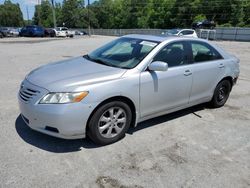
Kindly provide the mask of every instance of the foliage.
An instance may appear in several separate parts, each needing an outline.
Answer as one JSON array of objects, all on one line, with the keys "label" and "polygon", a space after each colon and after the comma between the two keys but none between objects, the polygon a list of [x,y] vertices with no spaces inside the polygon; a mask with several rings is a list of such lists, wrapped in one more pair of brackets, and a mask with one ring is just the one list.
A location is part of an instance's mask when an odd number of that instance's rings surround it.
[{"label": "foliage", "polygon": [[48,0],[45,0],[41,2],[41,5],[36,5],[35,8],[35,13],[33,19],[33,23],[36,25],[41,25],[45,27],[53,27],[53,21],[51,5]]},{"label": "foliage", "polygon": [[[83,0],[63,0],[63,3],[55,3],[54,7],[56,15],[57,26],[64,26],[72,28],[87,28],[90,19],[91,28],[171,28],[176,27],[180,28],[185,27],[190,27],[193,22],[205,20],[213,20],[218,25],[226,25],[242,27],[250,25],[250,0],[97,0],[88,6],[85,6]],[[20,9],[19,4],[14,4],[9,0],[5,0],[4,4],[0,6],[0,25],[5,26],[19,26],[24,23]],[[51,0],[42,0],[40,5],[35,5],[35,13],[33,19],[33,24],[40,25],[47,27],[53,27],[53,20]]]},{"label": "foliage", "polygon": [[229,23],[225,23],[225,24],[218,25],[221,27],[231,27],[233,26]]},{"label": "foliage", "polygon": [[0,26],[5,26],[9,27],[13,26],[18,27],[23,25],[24,24],[23,17],[20,7],[18,3],[17,4],[13,4],[10,0],[5,0],[4,3],[5,4],[0,5]]},{"label": "foliage", "polygon": [[199,21],[207,19],[206,18],[206,16],[202,14],[198,14],[200,15],[196,15],[194,18],[194,22],[198,22]]},{"label": "foliage", "polygon": [[219,25],[225,24],[235,26],[243,26],[246,24],[250,24],[250,0],[100,0],[91,4],[90,8],[94,13],[97,20],[99,28],[157,28],[190,27],[193,22],[205,20],[213,20]]}]

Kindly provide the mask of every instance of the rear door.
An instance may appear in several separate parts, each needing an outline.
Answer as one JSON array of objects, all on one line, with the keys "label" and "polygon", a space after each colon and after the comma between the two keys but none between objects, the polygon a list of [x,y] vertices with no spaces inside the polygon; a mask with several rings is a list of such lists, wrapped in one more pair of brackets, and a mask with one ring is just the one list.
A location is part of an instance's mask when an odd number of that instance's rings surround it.
[{"label": "rear door", "polygon": [[190,49],[191,53],[193,57],[193,63],[192,67],[193,79],[192,89],[190,97],[190,102],[194,102],[205,101],[209,99],[213,96],[213,93],[214,89],[220,80],[222,75],[224,75],[225,67],[225,61],[219,53],[212,46],[207,43],[198,41],[189,41]]}]

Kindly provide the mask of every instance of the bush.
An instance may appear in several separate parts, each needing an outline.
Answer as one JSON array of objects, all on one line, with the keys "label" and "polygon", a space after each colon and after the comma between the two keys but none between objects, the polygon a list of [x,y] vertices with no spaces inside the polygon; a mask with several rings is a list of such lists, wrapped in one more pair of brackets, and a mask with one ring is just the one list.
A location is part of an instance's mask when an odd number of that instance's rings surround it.
[{"label": "bush", "polygon": [[231,27],[233,26],[229,23],[225,23],[225,24],[218,25],[221,27]]}]

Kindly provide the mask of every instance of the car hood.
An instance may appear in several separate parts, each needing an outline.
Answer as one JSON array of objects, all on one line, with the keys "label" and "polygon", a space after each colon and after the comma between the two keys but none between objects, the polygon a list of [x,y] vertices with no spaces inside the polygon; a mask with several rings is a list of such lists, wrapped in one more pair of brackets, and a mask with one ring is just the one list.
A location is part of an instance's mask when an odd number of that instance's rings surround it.
[{"label": "car hood", "polygon": [[71,91],[75,90],[78,86],[82,86],[87,85],[103,82],[120,78],[126,71],[126,70],[118,68],[108,66],[96,63],[88,60],[82,57],[78,57],[76,58],[62,61],[55,63],[49,64],[38,68],[32,71],[27,75],[26,79],[33,84],[46,89],[52,92]]}]

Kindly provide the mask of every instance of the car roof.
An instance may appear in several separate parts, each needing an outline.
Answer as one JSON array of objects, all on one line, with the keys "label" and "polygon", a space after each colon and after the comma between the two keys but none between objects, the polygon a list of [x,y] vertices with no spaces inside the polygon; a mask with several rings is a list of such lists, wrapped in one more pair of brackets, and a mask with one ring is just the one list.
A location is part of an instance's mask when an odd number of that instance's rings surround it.
[{"label": "car roof", "polygon": [[193,29],[181,29],[180,31],[186,30],[191,31],[196,31]]},{"label": "car roof", "polygon": [[160,42],[160,43],[164,41],[171,41],[185,39],[189,40],[200,41],[207,42],[206,40],[198,38],[188,37],[184,36],[170,35],[152,35],[136,34],[129,34],[131,35],[126,35],[121,37],[132,38],[146,40],[158,42]]},{"label": "car roof", "polygon": [[128,35],[122,36],[128,38],[132,38],[146,40],[158,42],[162,42],[171,38],[178,38],[180,37],[172,36],[156,35],[151,35],[136,34],[132,34]]}]

